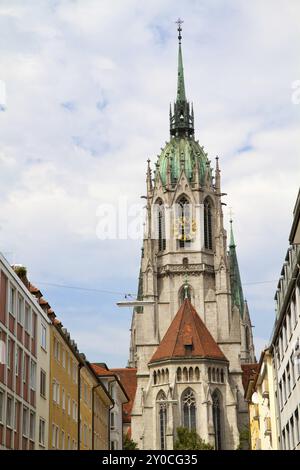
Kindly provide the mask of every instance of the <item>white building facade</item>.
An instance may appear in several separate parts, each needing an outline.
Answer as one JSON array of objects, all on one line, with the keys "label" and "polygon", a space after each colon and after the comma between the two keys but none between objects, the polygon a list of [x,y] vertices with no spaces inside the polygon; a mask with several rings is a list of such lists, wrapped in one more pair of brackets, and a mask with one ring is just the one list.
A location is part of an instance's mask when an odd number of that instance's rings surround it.
[{"label": "white building facade", "polygon": [[294,212],[294,220],[290,237],[290,245],[282,268],[281,275],[275,297],[276,305],[276,320],[271,342],[276,382],[277,414],[277,426],[279,438],[279,449],[286,450],[300,449],[300,327],[300,192],[299,192]]}]

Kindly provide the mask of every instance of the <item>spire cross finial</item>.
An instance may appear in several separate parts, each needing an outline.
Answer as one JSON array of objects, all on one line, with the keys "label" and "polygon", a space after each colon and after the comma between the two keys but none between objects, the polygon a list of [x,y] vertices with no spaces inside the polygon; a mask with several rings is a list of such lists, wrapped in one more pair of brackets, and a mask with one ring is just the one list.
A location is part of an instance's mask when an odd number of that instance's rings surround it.
[{"label": "spire cross finial", "polygon": [[233,215],[234,215],[232,207],[229,208],[230,223],[232,224],[233,220]]},{"label": "spire cross finial", "polygon": [[175,22],[178,26],[177,30],[178,30],[179,35],[178,36],[179,44],[181,44],[181,40],[182,38],[181,34],[182,30],[181,26],[184,22],[185,21],[181,20],[181,18],[178,18],[176,22]]}]

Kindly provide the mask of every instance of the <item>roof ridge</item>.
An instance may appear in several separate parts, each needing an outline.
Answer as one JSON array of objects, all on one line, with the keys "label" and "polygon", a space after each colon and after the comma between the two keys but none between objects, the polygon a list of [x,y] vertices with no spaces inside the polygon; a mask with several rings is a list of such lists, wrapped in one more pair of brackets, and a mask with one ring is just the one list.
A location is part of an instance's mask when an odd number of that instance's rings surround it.
[{"label": "roof ridge", "polygon": [[178,313],[179,315],[180,310],[182,310],[181,315],[181,317],[178,330],[177,329],[176,341],[174,341],[174,346],[172,351],[172,355],[174,354],[175,348],[176,346],[179,333],[181,330],[181,325],[183,320],[184,306],[184,301],[179,310],[171,322],[171,323],[167,331],[168,331],[171,326],[177,315]]},{"label": "roof ridge", "polygon": [[[197,312],[195,308],[191,303],[189,299],[185,299],[171,323],[160,343],[156,349],[149,362],[150,363],[162,360],[169,360],[173,358],[199,358],[203,357],[220,360],[227,360],[222,350]],[[184,330],[185,326],[189,326],[193,346],[191,352],[186,350]]]}]

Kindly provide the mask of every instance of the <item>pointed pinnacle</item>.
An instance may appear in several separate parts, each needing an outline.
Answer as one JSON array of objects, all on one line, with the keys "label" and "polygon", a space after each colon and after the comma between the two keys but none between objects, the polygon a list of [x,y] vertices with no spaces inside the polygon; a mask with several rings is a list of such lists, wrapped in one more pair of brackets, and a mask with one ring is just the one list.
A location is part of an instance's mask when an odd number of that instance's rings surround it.
[{"label": "pointed pinnacle", "polygon": [[234,238],[233,229],[233,225],[232,227],[233,221],[234,220],[230,219],[230,242],[229,247],[231,248],[235,248],[236,246]]}]

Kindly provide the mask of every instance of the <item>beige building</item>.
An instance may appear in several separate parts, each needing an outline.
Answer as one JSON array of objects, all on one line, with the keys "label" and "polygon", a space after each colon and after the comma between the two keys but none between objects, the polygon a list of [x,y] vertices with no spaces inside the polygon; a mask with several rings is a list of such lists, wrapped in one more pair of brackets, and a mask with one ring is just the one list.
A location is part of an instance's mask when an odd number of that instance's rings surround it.
[{"label": "beige building", "polygon": [[249,410],[250,435],[251,447],[252,450],[278,450],[277,419],[277,410],[275,394],[276,387],[276,383],[274,374],[272,356],[269,349],[266,349],[262,352],[259,364],[254,366],[255,376],[250,376],[246,389],[246,398],[248,402]]}]

